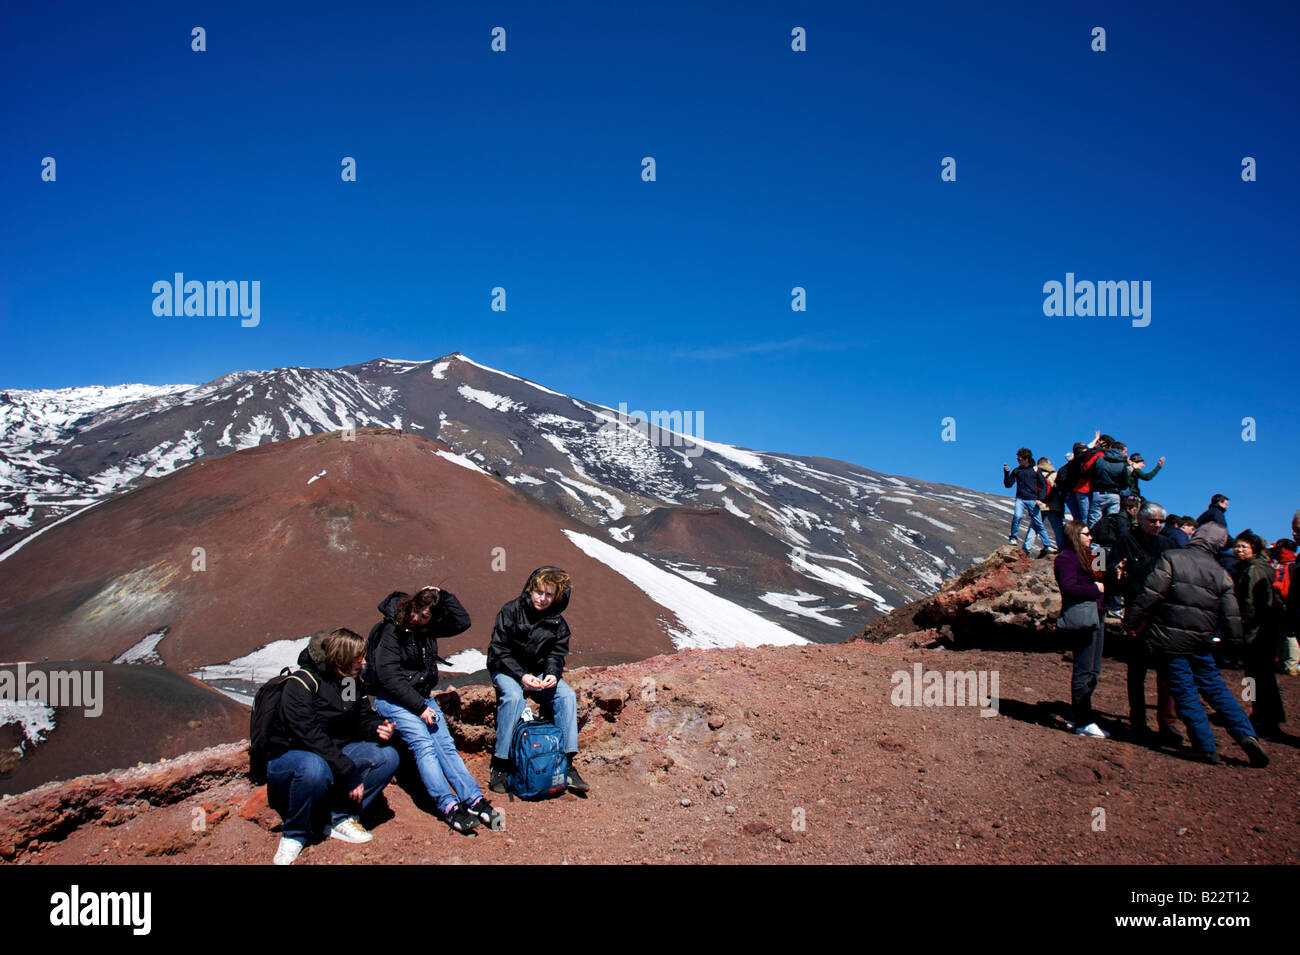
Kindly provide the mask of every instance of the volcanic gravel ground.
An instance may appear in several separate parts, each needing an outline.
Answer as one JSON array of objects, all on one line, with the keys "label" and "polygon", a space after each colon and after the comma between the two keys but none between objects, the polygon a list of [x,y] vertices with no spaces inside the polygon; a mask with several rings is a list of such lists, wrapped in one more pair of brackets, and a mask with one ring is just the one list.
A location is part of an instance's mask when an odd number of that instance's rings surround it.
[{"label": "volcanic gravel ground", "polygon": [[[858,642],[845,645],[694,651],[570,675],[629,695],[615,718],[595,712],[584,729],[580,764],[594,791],[531,803],[492,797],[506,815],[506,831],[458,835],[423,811],[398,786],[390,786],[373,825],[375,841],[359,846],[332,841],[307,848],[298,863],[663,863],[1295,863],[1300,842],[1296,788],[1300,738],[1265,743],[1273,765],[1253,770],[1220,726],[1215,729],[1225,764],[1215,768],[1122,740],[1081,739],[1063,730],[1071,664],[1059,654],[943,651]],[[252,784],[237,780],[111,826],[92,824],[18,855],[17,863],[269,863],[278,841],[275,813],[248,805]],[[998,715],[984,718],[977,707],[903,707],[891,705],[891,674],[916,662],[928,670],[997,670],[1001,703]],[[1127,711],[1123,664],[1107,659],[1095,701],[1103,726],[1120,731]],[[1300,715],[1300,680],[1279,676],[1289,711]],[[466,762],[480,783],[487,778],[487,755],[477,753]],[[1226,671],[1229,686],[1240,687],[1240,672]],[[1155,703],[1154,674],[1149,677],[1149,704]]]}]

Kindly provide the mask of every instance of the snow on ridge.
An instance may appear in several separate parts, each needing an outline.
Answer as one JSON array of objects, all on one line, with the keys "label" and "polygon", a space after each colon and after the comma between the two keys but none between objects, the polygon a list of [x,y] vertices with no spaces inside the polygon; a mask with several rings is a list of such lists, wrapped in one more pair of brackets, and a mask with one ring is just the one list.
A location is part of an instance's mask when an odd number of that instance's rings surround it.
[{"label": "snow on ridge", "polygon": [[456,653],[446,658],[447,665],[441,667],[440,672],[461,673],[473,673],[487,669],[487,658],[485,653],[480,650],[470,648]]},{"label": "snow on ridge", "polygon": [[487,366],[473,360],[463,354],[458,354],[456,357],[483,370],[529,385],[543,392],[561,397],[567,397],[567,396],[524,378]]},{"label": "snow on ridge", "polygon": [[126,664],[163,665],[163,661],[156,651],[158,646],[167,633],[169,628],[165,627],[148,634],[137,643],[112,661],[115,664]]},{"label": "snow on ridge", "polygon": [[449,452],[439,449],[434,452],[436,455],[463,467],[482,474],[487,474],[488,472],[470,459],[462,455]]},{"label": "snow on ridge", "polygon": [[29,744],[34,746],[42,742],[55,727],[55,710],[51,707],[35,700],[14,700],[0,699],[0,726],[16,722],[20,726],[24,739],[20,741],[17,749],[21,752]]},{"label": "snow on ridge", "polygon": [[285,666],[296,669],[298,657],[309,641],[310,637],[280,640],[263,646],[244,656],[225,663],[208,665],[191,672],[190,675],[207,684],[220,679],[241,679],[260,684],[279,674]]},{"label": "snow on ridge", "polygon": [[622,551],[610,544],[590,536],[566,529],[563,533],[585,554],[605,564],[625,577],[657,603],[674,613],[685,630],[671,630],[670,634],[676,647],[714,647],[805,644],[809,641],[750,611],[668,571],[639,556]]},{"label": "snow on ridge", "polygon": [[921,512],[914,510],[907,510],[908,514],[922,519],[949,533],[955,533],[956,530],[954,526],[947,524]]},{"label": "snow on ridge", "polygon": [[760,595],[759,599],[788,613],[806,617],[830,626],[842,627],[841,621],[825,615],[822,609],[801,606],[805,603],[823,600],[817,595],[807,593],[799,589],[794,595],[771,592]]},{"label": "snow on ridge", "polygon": [[0,554],[0,562],[11,556],[32,540],[49,530],[77,516],[87,510],[98,505],[102,501],[95,501],[43,527],[24,538]]},{"label": "snow on ridge", "polygon": [[474,388],[462,383],[457,389],[458,393],[466,400],[475,402],[493,410],[504,412],[508,412],[516,410],[524,410],[526,406],[507,397]]}]

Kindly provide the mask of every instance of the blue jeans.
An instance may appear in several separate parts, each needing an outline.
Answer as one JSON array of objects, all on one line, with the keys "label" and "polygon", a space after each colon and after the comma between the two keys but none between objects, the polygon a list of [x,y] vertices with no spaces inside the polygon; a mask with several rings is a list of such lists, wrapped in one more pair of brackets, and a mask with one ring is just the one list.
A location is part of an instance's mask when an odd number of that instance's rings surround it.
[{"label": "blue jeans", "polygon": [[364,789],[360,806],[350,800],[343,788],[349,780],[336,780],[328,762],[318,754],[307,750],[291,750],[267,762],[268,798],[281,812],[283,819],[282,835],[306,843],[323,834],[322,818],[324,809],[329,808],[329,825],[336,825],[365,808],[383,789],[396,773],[400,759],[396,750],[389,746],[368,742],[352,742],[340,748],[358,767]]},{"label": "blue jeans", "polygon": [[1072,492],[1067,493],[1065,500],[1066,506],[1073,520],[1081,523],[1087,520],[1091,504],[1091,492]]},{"label": "blue jeans", "polygon": [[1047,523],[1051,528],[1055,539],[1055,546],[1058,551],[1065,549],[1064,534],[1063,513],[1058,511],[1045,511],[1044,516]]},{"label": "blue jeans", "polygon": [[[497,739],[494,754],[499,759],[509,759],[511,742],[525,704],[523,686],[508,674],[498,673],[493,675],[499,698],[497,714]],[[554,722],[563,735],[565,752],[570,755],[576,754],[578,737],[576,698],[574,692],[561,678],[553,688],[543,691],[531,691],[541,699],[543,706],[553,714]]]},{"label": "blue jeans", "polygon": [[382,693],[375,698],[375,711],[395,724],[397,733],[413,754],[420,777],[427,791],[442,812],[448,812],[458,801],[470,806],[482,796],[481,789],[465,767],[447,727],[445,719],[433,696],[424,701],[436,716],[434,725],[430,728],[417,716]]},{"label": "blue jeans", "polygon": [[1232,693],[1226,686],[1211,653],[1200,655],[1180,655],[1168,657],[1161,663],[1167,672],[1170,692],[1174,699],[1178,716],[1187,726],[1194,750],[1199,753],[1212,753],[1217,750],[1211,725],[1198,696],[1198,692],[1227,721],[1229,734],[1238,742],[1247,737],[1254,737],[1256,733],[1250,721]]},{"label": "blue jeans", "polygon": [[1091,502],[1088,514],[1088,526],[1092,528],[1101,518],[1110,514],[1117,514],[1120,509],[1120,498],[1118,493],[1092,491]]},{"label": "blue jeans", "polygon": [[[1031,530],[1038,534],[1041,548],[1047,546],[1047,541],[1039,503],[1035,500],[1016,498],[1015,507],[1010,534],[1010,543],[1016,543],[1018,538],[1018,532],[1021,520],[1027,514],[1030,522]],[[1028,553],[1029,536],[1027,532],[1023,548]]]}]

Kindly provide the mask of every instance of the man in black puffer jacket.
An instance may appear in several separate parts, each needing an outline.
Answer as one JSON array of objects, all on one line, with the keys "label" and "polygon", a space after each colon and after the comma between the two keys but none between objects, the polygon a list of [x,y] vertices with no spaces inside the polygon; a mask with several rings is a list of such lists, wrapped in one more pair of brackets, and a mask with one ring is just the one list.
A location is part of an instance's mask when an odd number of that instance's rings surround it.
[{"label": "man in black puffer jacket", "polygon": [[1210,653],[1216,628],[1229,640],[1241,641],[1241,623],[1232,579],[1214,558],[1227,542],[1227,531],[1213,521],[1197,529],[1187,548],[1167,550],[1160,556],[1124,621],[1132,636],[1141,636],[1165,670],[1178,714],[1188,728],[1196,755],[1206,762],[1219,763],[1213,731],[1199,698],[1198,691],[1228,723],[1228,731],[1247,753],[1253,766],[1267,766],[1268,760],[1245,713],[1225,684]]},{"label": "man in black puffer jacket", "polygon": [[554,714],[554,722],[564,736],[565,753],[569,757],[568,788],[585,794],[590,788],[574,767],[578,738],[575,692],[561,679],[569,650],[570,630],[562,615],[571,597],[571,579],[567,573],[555,567],[540,567],[531,574],[520,596],[502,606],[495,623],[488,653],[487,668],[498,691],[497,739],[490,771],[490,789],[501,794],[507,791],[511,742],[525,704],[524,690],[534,691]]}]

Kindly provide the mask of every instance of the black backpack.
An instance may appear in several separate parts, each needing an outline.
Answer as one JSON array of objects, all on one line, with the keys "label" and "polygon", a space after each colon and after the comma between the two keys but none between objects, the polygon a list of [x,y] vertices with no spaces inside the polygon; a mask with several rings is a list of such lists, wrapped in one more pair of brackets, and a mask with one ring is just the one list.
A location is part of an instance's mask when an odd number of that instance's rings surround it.
[{"label": "black backpack", "polygon": [[1075,455],[1059,469],[1055,483],[1055,489],[1064,495],[1072,492],[1079,482],[1081,476],[1079,471],[1082,464],[1081,455]]},{"label": "black backpack", "polygon": [[287,667],[261,687],[256,694],[250,719],[249,774],[255,783],[266,783],[267,747],[272,727],[278,718],[280,703],[286,682],[296,680],[313,694],[319,691],[319,685],[314,675],[305,670],[293,672]]}]

